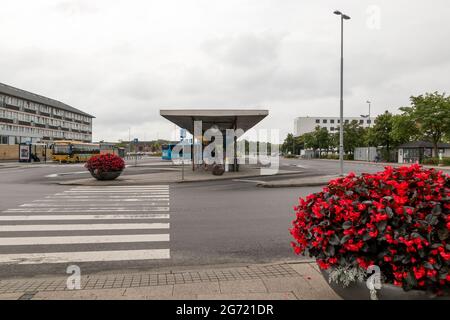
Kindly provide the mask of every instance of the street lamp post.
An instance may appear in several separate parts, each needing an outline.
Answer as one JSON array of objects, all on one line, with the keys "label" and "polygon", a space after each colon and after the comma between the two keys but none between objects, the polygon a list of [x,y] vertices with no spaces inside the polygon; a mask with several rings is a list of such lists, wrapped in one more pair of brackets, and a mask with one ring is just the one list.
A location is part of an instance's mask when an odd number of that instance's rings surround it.
[{"label": "street lamp post", "polygon": [[344,20],[350,20],[350,16],[346,15],[339,11],[335,11],[334,14],[341,16],[341,59],[340,82],[340,136],[339,149],[340,171],[340,175],[343,176],[344,174],[344,127],[343,110],[344,106],[343,93],[343,84],[344,76],[343,78],[344,66],[344,60],[343,56],[344,52]]}]

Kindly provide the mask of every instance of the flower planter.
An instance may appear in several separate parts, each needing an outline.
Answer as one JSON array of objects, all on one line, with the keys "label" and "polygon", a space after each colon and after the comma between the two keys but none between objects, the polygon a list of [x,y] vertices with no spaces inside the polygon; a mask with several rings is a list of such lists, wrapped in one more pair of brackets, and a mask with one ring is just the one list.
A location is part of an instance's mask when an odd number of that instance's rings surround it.
[{"label": "flower planter", "polygon": [[91,175],[98,180],[103,181],[113,180],[117,178],[121,175],[122,171],[114,171],[104,172],[96,170],[92,170],[91,172],[90,170]]},{"label": "flower planter", "polygon": [[[450,296],[443,296],[439,297],[425,291],[416,290],[406,291],[403,288],[395,286],[391,284],[384,284],[383,282],[381,290],[377,290],[377,298],[380,300],[450,300]],[[320,270],[325,280],[330,286],[335,293],[345,300],[371,300],[370,296],[370,292],[365,282],[358,281],[346,287],[334,282],[329,283],[329,272],[326,270]]]},{"label": "flower planter", "polygon": [[125,167],[125,163],[122,158],[116,155],[112,154],[102,154],[91,157],[87,162],[85,166],[94,178],[98,180],[113,180],[120,176]]},{"label": "flower planter", "polygon": [[433,169],[425,169],[418,165],[398,167],[386,167],[384,171],[375,173],[358,175],[351,173],[347,176],[330,181],[322,191],[300,199],[299,204],[295,209],[296,215],[291,233],[296,241],[292,243],[295,253],[315,258],[321,270],[334,270],[333,277],[339,283],[330,285],[343,299],[370,299],[370,292],[365,283],[356,283],[347,289],[340,285],[356,279],[363,279],[371,266],[377,267],[383,275],[383,280],[386,284],[379,291],[379,299],[428,299],[443,295],[449,296],[450,288],[450,175]]}]

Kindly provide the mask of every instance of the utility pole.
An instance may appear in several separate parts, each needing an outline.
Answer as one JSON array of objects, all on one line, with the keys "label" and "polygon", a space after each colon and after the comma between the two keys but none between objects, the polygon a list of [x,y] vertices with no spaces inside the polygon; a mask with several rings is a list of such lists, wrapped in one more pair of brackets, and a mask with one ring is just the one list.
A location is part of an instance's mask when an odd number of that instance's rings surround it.
[{"label": "utility pole", "polygon": [[340,78],[340,133],[339,150],[340,172],[340,176],[344,176],[344,126],[343,122],[344,122],[343,116],[344,102],[343,96],[344,90],[344,75],[343,77],[344,71],[344,20],[350,20],[350,16],[346,15],[339,11],[335,11],[334,14],[341,16],[341,55]]}]

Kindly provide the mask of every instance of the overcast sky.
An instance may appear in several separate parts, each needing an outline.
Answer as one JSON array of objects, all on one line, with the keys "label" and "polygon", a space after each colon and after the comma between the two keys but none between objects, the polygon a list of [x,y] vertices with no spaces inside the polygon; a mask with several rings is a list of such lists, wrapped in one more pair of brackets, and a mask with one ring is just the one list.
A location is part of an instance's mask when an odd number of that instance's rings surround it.
[{"label": "overcast sky", "polygon": [[330,0],[158,0],[0,0],[0,82],[54,98],[94,115],[94,140],[127,140],[130,127],[132,136],[140,139],[173,138],[174,126],[159,116],[159,108],[267,108],[271,114],[257,128],[280,128],[282,136],[292,131],[294,118],[300,116],[339,116],[339,18],[332,12],[338,8],[353,18],[346,23],[345,116],[357,116],[367,112],[366,100],[373,100],[373,113],[380,113],[385,110],[396,111],[398,107],[409,104],[409,96],[431,91],[449,91],[450,85],[450,6],[447,0],[344,1]]}]

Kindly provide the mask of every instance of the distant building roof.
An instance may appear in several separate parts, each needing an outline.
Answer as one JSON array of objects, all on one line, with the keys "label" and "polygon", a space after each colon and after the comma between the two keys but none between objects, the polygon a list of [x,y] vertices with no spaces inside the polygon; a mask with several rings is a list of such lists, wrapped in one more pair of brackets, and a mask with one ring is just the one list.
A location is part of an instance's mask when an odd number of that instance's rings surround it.
[{"label": "distant building roof", "polygon": [[[433,143],[428,141],[415,141],[413,142],[408,142],[398,147],[400,148],[433,148]],[[445,149],[450,149],[450,144],[446,143],[439,143],[438,146],[438,148]]]},{"label": "distant building roof", "polygon": [[73,107],[59,101],[49,98],[36,94],[20,89],[1,83],[0,84],[0,93],[1,93],[16,97],[53,107],[78,114],[86,116],[92,118],[96,118],[91,115]]}]

